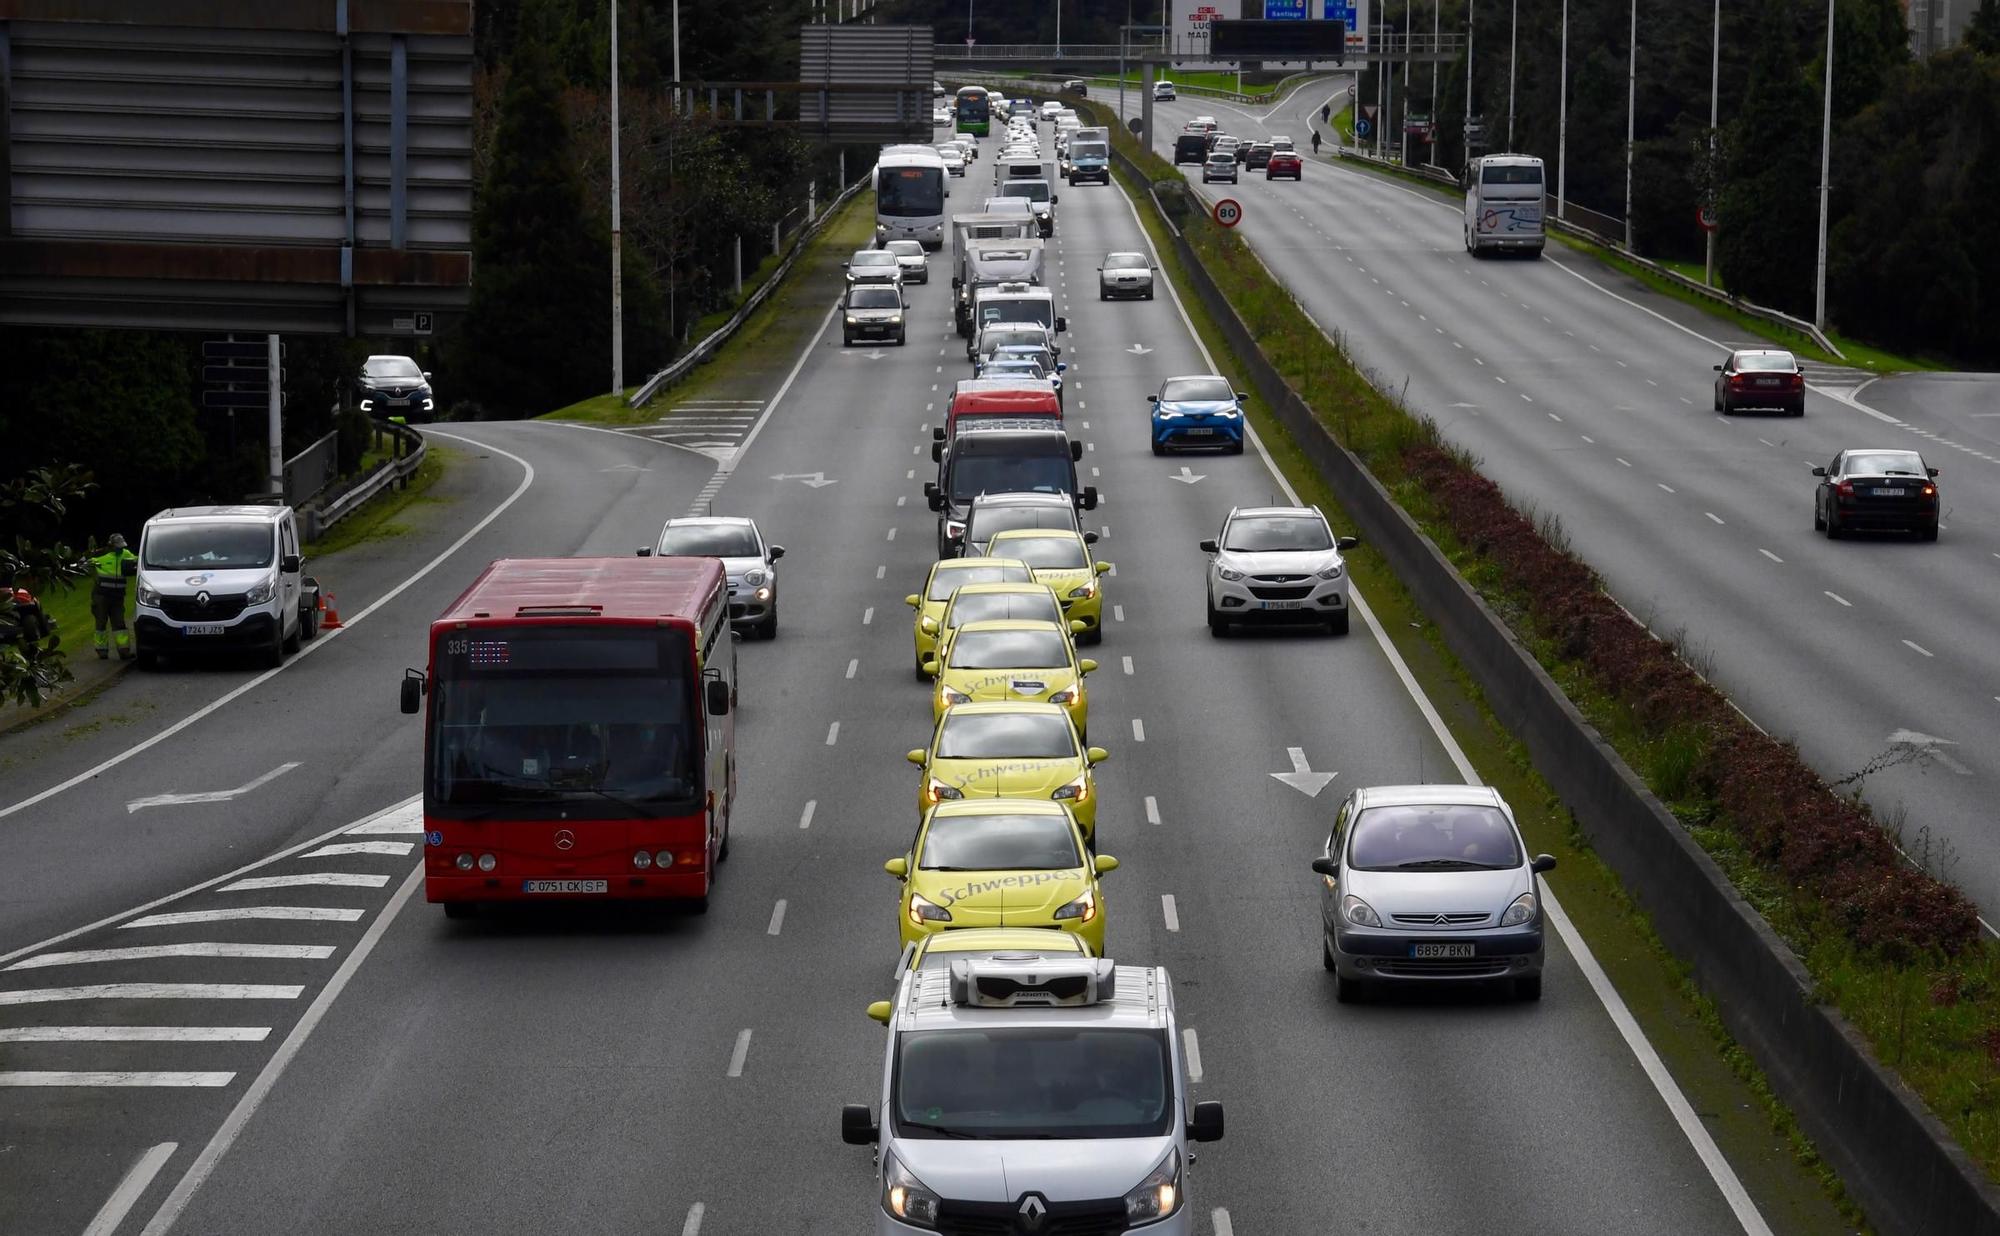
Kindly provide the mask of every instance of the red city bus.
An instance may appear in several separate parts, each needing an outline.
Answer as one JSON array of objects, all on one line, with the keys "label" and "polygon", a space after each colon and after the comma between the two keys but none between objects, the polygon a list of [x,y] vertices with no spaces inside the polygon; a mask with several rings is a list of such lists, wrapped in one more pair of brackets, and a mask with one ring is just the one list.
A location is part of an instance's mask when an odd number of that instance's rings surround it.
[{"label": "red city bus", "polygon": [[424,791],[426,897],[462,917],[483,901],[630,899],[675,900],[705,912],[717,863],[727,856],[729,812],[734,793],[735,653],[723,566],[713,558],[622,557],[495,560],[430,627],[428,672],[408,671],[401,690],[403,712],[425,711]]}]

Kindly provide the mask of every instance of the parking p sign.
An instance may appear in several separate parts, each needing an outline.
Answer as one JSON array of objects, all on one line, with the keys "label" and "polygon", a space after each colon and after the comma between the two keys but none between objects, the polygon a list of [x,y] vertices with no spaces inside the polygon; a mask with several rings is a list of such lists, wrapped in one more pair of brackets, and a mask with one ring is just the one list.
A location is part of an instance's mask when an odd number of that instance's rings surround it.
[{"label": "parking p sign", "polygon": [[1243,214],[1241,204],[1233,199],[1224,198],[1215,203],[1212,214],[1214,220],[1217,224],[1226,228],[1232,228],[1240,222]]}]

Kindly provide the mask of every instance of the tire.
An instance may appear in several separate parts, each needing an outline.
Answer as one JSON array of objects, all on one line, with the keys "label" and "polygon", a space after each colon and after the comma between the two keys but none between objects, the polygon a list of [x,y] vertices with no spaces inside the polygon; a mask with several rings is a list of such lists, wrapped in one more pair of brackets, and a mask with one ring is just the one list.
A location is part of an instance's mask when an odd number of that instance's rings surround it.
[{"label": "tire", "polygon": [[1830,505],[1824,523],[1825,536],[1829,540],[1839,540],[1844,538],[1846,532],[1839,525],[1837,512],[1836,508]]},{"label": "tire", "polygon": [[1154,299],[1154,293],[1152,289],[1148,288],[1144,295],[1144,299],[1150,301]]},{"label": "tire", "polygon": [[1366,993],[1362,985],[1356,980],[1343,978],[1336,972],[1334,976],[1335,998],[1338,1003],[1351,1005],[1363,1002]]},{"label": "tire", "polygon": [[1542,996],[1543,984],[1541,974],[1518,978],[1513,981],[1513,995],[1519,1002],[1539,1002]]},{"label": "tire", "polygon": [[1721,398],[1719,394],[1712,391],[1712,412],[1720,413],[1722,410]]},{"label": "tire", "polygon": [[300,638],[304,641],[309,642],[316,638],[320,629],[320,612],[316,604],[303,609],[300,620]]},{"label": "tire", "polygon": [[1813,522],[1813,530],[1817,532],[1825,531],[1827,525],[1826,520],[1820,513],[1817,503],[1815,503]]},{"label": "tire", "polygon": [[1226,449],[1228,454],[1235,455],[1243,455],[1245,448],[1244,443],[1240,440],[1231,443]]},{"label": "tire", "polygon": [[778,616],[774,608],[757,626],[756,631],[757,637],[767,641],[775,639],[778,631]]},{"label": "tire", "polygon": [[1919,530],[1918,536],[1921,541],[1934,543],[1938,540],[1939,532],[1939,525],[1935,521],[1927,527]]},{"label": "tire", "polygon": [[1802,400],[1801,403],[1790,410],[1790,415],[1796,418],[1804,416],[1805,412]]},{"label": "tire", "polygon": [[1101,644],[1103,638],[1102,627],[1100,626],[1078,634],[1078,643],[1085,646],[1096,646]]},{"label": "tire", "polygon": [[691,899],[684,904],[688,913],[694,916],[704,916],[709,912],[710,898],[707,894],[699,897]]},{"label": "tire", "polygon": [[268,648],[263,651],[260,658],[265,664],[266,668],[279,668],[284,664],[287,648],[285,639],[281,629],[274,632],[273,638]]},{"label": "tire", "polygon": [[913,670],[915,677],[920,681],[926,681],[930,677],[923,668],[922,663],[922,659],[920,656],[916,658]]},{"label": "tire", "polygon": [[137,668],[146,672],[156,672],[159,668],[159,660],[157,652],[149,649],[139,648],[136,652],[136,660]]},{"label": "tire", "polygon": [[1206,622],[1212,638],[1221,639],[1226,638],[1229,633],[1228,623],[1224,616],[1216,609],[1211,600],[1206,605]]},{"label": "tire", "polygon": [[1107,291],[1100,287],[1100,301],[1108,301],[1110,297]]},{"label": "tire", "polygon": [[288,637],[281,637],[281,648],[283,653],[290,654],[295,654],[300,650],[305,622],[305,617],[301,613],[297,618],[292,634]]},{"label": "tire", "polygon": [[1322,931],[1322,960],[1323,968],[1329,972],[1336,972],[1337,968],[1330,944],[1325,937],[1324,931]]},{"label": "tire", "polygon": [[849,347],[853,346],[853,336],[843,333],[843,347]]},{"label": "tire", "polygon": [[1345,636],[1350,632],[1351,616],[1349,611],[1344,610],[1327,622],[1328,633],[1332,636],[1340,637]]},{"label": "tire", "polygon": [[1151,450],[1153,455],[1158,456],[1164,456],[1166,453],[1166,447],[1156,439],[1151,442]]},{"label": "tire", "polygon": [[476,903],[466,902],[443,902],[442,907],[446,920],[463,921],[476,917],[477,907]]}]

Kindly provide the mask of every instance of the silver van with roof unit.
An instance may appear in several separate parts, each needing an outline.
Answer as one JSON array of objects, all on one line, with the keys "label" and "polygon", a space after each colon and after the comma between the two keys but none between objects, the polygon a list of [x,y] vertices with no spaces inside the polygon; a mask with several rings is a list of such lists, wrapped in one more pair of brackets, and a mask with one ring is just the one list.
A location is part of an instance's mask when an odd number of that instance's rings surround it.
[{"label": "silver van with roof unit", "polygon": [[1221,1140],[1225,1128],[1221,1103],[1193,1101],[1168,971],[1096,958],[1001,953],[906,970],[886,1014],[888,1030],[879,1101],[842,1108],[842,1138],[849,1145],[876,1147],[878,1200],[873,1231],[881,1236],[915,1233],[1120,1233],[1138,1229],[1161,1236],[1189,1236],[1199,1225],[1187,1192],[1195,1143]]},{"label": "silver van with roof unit", "polygon": [[274,668],[318,631],[318,585],[306,579],[295,515],[290,505],[272,504],[172,508],[154,515],[143,527],[138,548],[137,605],[133,628],[139,666],[151,669],[161,656],[178,657],[228,651],[252,651]]}]

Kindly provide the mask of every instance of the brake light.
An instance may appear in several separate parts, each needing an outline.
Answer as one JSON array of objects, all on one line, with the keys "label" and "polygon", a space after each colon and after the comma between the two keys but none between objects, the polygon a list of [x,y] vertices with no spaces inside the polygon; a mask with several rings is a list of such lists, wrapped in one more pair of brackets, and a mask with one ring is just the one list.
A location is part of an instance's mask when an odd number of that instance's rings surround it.
[{"label": "brake light", "polygon": [[1922,487],[1921,493],[1924,497],[1934,497],[1937,491],[1934,485],[1927,484]]},{"label": "brake light", "polygon": [[1852,481],[1841,481],[1837,487],[1837,493],[1841,496],[1846,497],[1850,497],[1854,496],[1855,490]]},{"label": "brake light", "polygon": [[1748,375],[1743,373],[1729,375],[1729,381],[1732,386],[1737,386],[1746,385],[1750,380]]},{"label": "brake light", "polygon": [[1803,374],[1796,373],[1791,376],[1790,384],[1793,389],[1802,389],[1804,385]]}]

